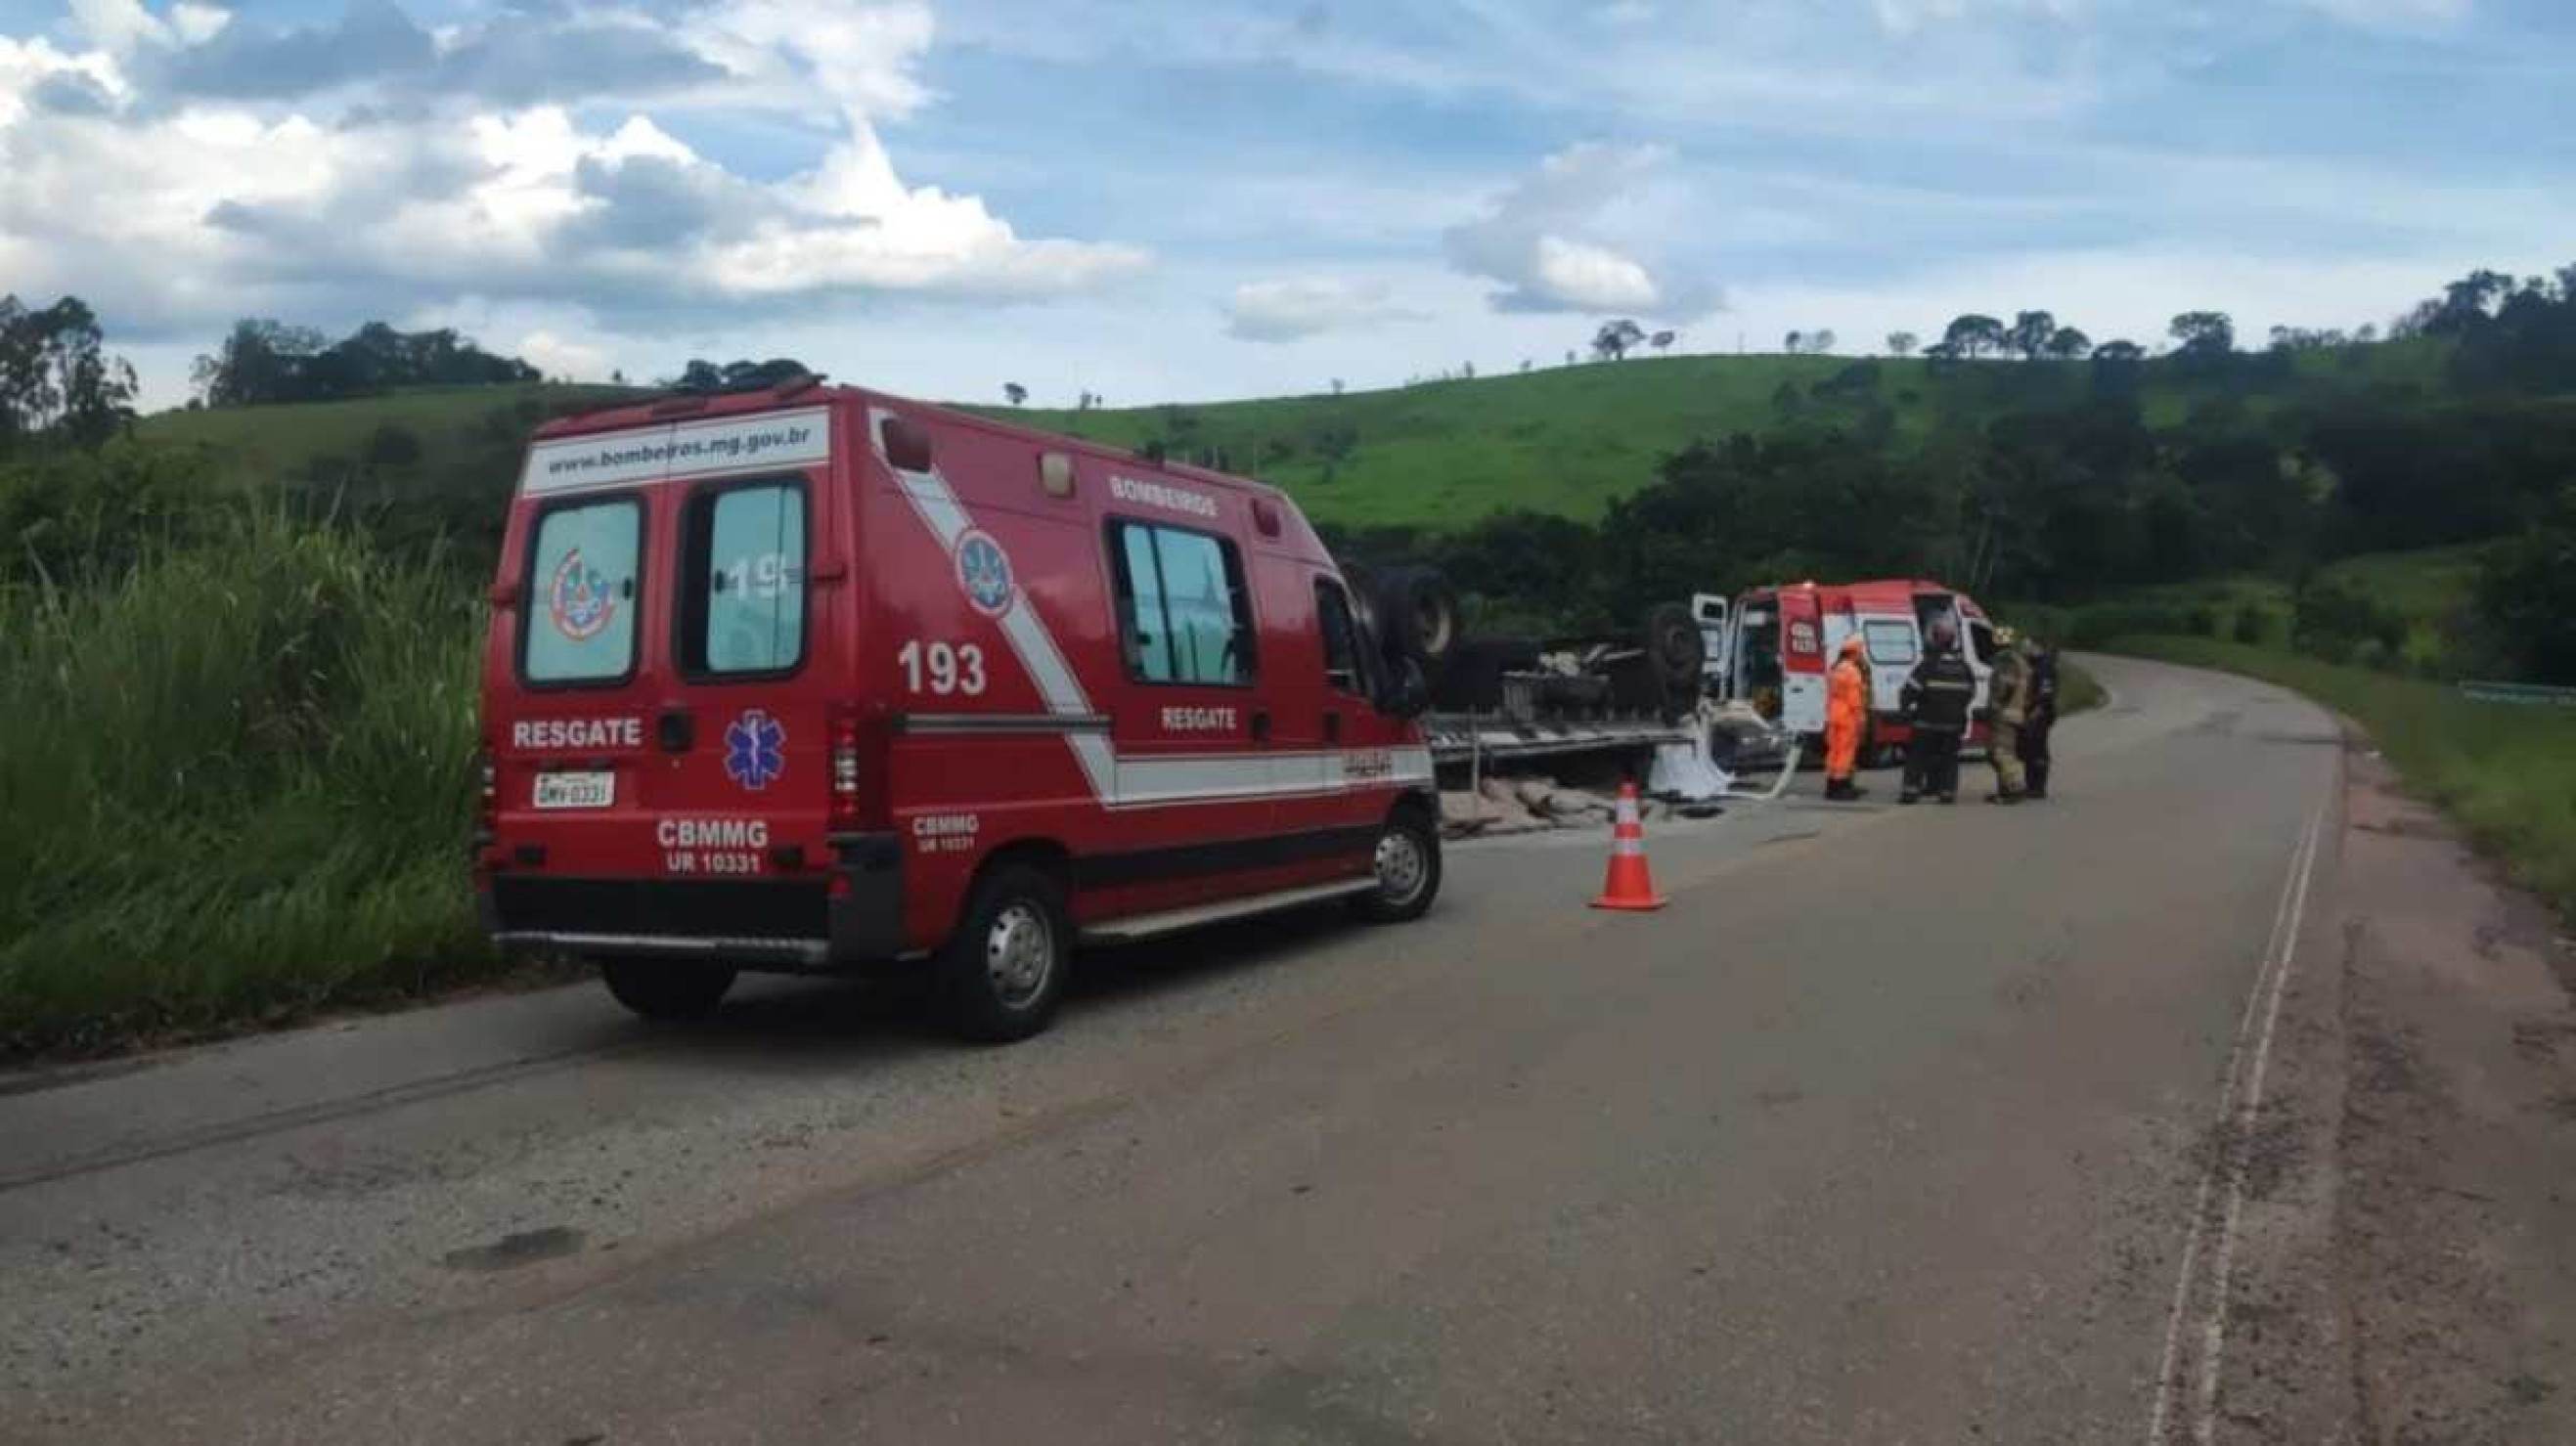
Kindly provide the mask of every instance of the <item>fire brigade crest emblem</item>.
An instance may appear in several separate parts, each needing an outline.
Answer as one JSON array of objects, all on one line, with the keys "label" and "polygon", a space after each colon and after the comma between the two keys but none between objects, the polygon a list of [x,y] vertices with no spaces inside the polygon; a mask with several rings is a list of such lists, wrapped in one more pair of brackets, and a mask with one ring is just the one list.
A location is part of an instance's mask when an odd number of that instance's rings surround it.
[{"label": "fire brigade crest emblem", "polygon": [[552,623],[562,635],[577,642],[586,641],[602,632],[613,619],[616,608],[615,591],[604,574],[588,564],[577,547],[568,551],[552,576],[549,591],[549,611]]},{"label": "fire brigade crest emblem", "polygon": [[971,530],[961,539],[956,552],[956,564],[959,583],[974,607],[988,616],[998,616],[1007,611],[1016,593],[1010,562],[1000,544],[981,530]]}]

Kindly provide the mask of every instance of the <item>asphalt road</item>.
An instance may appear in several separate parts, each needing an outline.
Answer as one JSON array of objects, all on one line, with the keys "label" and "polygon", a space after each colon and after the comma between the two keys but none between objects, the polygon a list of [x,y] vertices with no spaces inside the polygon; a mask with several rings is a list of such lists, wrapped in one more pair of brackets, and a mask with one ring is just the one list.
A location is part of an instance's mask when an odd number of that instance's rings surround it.
[{"label": "asphalt road", "polygon": [[886,991],[799,982],[748,989],[706,1028],[650,1032],[589,987],[476,1002],[211,1048],[0,1093],[0,1437],[14,1440],[717,1441],[2144,1441],[2226,1419],[2197,1383],[2259,1368],[2260,1341],[2224,1339],[2232,1184],[2207,1143],[2244,1101],[2297,917],[2304,840],[2337,795],[2332,721],[2276,689],[2152,664],[2102,661],[2114,705],[2061,726],[2059,799],[2037,808],[1892,808],[1893,775],[1857,807],[1791,799],[1653,833],[1650,857],[1673,906],[1650,916],[1590,912],[1606,839],[1550,835],[1458,847],[1440,907],[1418,926],[1365,931],[1324,913],[1096,958],[1054,1033],[1007,1051],[956,1048]]}]

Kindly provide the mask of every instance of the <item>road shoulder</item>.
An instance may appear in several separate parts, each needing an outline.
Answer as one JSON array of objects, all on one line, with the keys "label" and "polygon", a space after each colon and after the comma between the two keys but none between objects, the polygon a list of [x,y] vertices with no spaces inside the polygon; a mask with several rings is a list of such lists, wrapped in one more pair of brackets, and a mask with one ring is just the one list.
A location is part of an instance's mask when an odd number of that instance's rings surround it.
[{"label": "road shoulder", "polygon": [[2576,1441],[2576,1113],[2576,962],[2547,907],[2506,885],[2429,806],[2405,794],[2392,769],[2356,734],[2349,736],[2342,808],[2326,881],[2303,929],[2284,998],[2277,1084],[2250,1129],[2211,1135],[2245,1198],[2223,1323],[2223,1372],[2209,1418],[2221,1440]]}]

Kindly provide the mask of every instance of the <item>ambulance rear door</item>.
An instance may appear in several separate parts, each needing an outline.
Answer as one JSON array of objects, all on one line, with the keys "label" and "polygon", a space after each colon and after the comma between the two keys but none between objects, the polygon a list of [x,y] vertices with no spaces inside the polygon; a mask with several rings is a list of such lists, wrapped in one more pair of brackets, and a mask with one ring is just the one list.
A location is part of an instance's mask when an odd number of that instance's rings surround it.
[{"label": "ambulance rear door", "polygon": [[1781,724],[1799,734],[1822,734],[1826,721],[1827,663],[1823,611],[1818,593],[1812,586],[1781,590],[1778,601],[1782,622],[1782,697]]}]

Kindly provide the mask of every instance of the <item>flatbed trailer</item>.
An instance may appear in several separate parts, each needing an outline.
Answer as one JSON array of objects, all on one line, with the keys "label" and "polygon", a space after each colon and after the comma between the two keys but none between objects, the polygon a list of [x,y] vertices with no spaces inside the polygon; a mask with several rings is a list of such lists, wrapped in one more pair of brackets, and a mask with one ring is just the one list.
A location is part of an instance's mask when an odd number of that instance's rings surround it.
[{"label": "flatbed trailer", "polygon": [[1522,718],[1498,713],[1432,713],[1421,721],[1435,764],[1464,766],[1479,763],[1648,750],[1661,745],[1692,742],[1703,725],[1693,716],[1670,722],[1659,718],[1609,719],[1568,719]]}]

